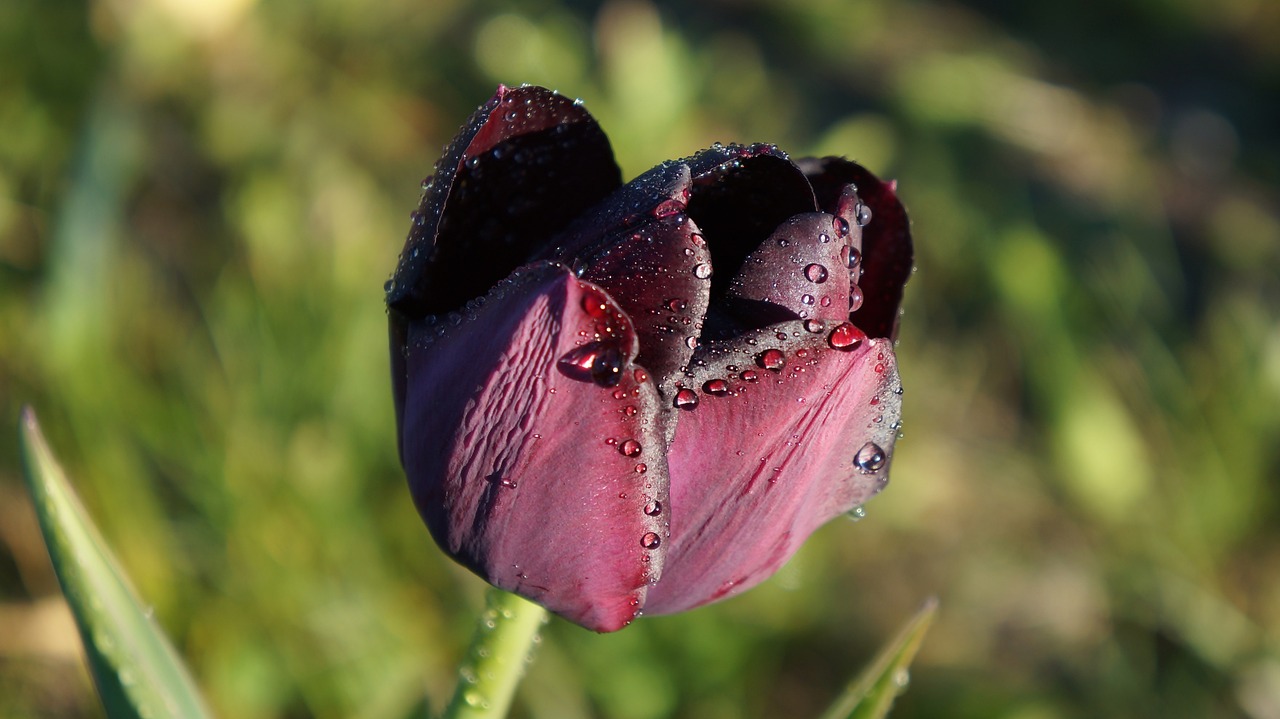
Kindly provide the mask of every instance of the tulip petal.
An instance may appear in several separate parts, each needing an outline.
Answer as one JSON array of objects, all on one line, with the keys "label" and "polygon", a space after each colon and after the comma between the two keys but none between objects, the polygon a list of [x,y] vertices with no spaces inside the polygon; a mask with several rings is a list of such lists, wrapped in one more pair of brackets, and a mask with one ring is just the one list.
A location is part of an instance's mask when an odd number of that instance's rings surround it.
[{"label": "tulip petal", "polygon": [[810,320],[809,328],[837,324],[849,318],[851,277],[848,267],[850,255],[860,246],[860,228],[841,217],[825,213],[805,213],[791,218],[778,227],[771,236],[749,255],[730,287],[725,307],[740,320],[739,328],[758,329],[770,324],[792,319]]},{"label": "tulip petal", "polygon": [[840,201],[842,189],[851,182],[871,212],[869,223],[863,228],[862,275],[858,282],[864,297],[863,305],[852,314],[852,322],[872,337],[896,338],[904,287],[913,269],[913,250],[909,223],[905,209],[896,194],[896,183],[881,181],[860,165],[842,158],[829,157],[820,159],[806,159],[798,162],[812,183],[821,208],[833,211]]},{"label": "tulip petal", "polygon": [[640,354],[636,361],[661,379],[683,369],[693,354],[710,299],[711,256],[699,227],[686,214],[691,185],[689,167],[682,163],[664,163],[622,187],[557,238],[547,257],[570,263],[580,277],[605,289],[631,318],[640,341]]},{"label": "tulip petal", "polygon": [[417,507],[436,539],[446,551],[494,585],[523,595],[579,624],[597,631],[612,631],[627,625],[643,605],[649,585],[661,575],[669,535],[666,524],[668,497],[665,440],[670,411],[660,405],[655,381],[632,361],[639,347],[628,319],[604,291],[577,278],[562,264],[540,263],[521,270],[453,321],[410,323],[405,361],[406,408],[401,426],[402,458]]},{"label": "tulip petal", "polygon": [[427,182],[387,295],[389,307],[412,318],[451,311],[482,294],[527,261],[550,237],[622,184],[607,137],[581,104],[541,87],[529,86],[511,89],[500,85],[494,96],[473,114],[444,152],[433,178]]},{"label": "tulip petal", "polygon": [[677,612],[740,593],[774,573],[818,526],[866,501],[884,486],[900,418],[900,386],[891,342],[883,339],[847,343],[845,335],[808,333],[797,320],[701,348],[694,358],[694,377],[681,379],[692,402],[680,415],[668,459],[671,475],[671,545],[663,578],[649,593],[645,611],[654,614]]}]

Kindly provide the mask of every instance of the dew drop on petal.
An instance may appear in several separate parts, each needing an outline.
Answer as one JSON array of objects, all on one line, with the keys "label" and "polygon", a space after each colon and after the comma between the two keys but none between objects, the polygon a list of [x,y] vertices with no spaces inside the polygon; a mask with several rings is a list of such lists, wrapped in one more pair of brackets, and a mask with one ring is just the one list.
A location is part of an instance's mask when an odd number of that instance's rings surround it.
[{"label": "dew drop on petal", "polygon": [[599,342],[591,342],[575,348],[561,356],[556,364],[562,373],[571,378],[580,381],[590,381],[602,387],[615,387],[621,379],[621,371],[625,361],[623,353],[615,346]]},{"label": "dew drop on petal", "polygon": [[849,298],[850,312],[854,312],[860,309],[864,301],[864,294],[858,285],[851,285]]},{"label": "dew drop on petal", "polygon": [[663,218],[675,215],[684,211],[685,207],[683,203],[673,199],[667,199],[657,205],[653,211],[653,215],[658,218]]},{"label": "dew drop on petal", "polygon": [[803,322],[805,330],[811,333],[820,333],[824,330],[825,326],[821,320],[810,319]]},{"label": "dew drop on petal", "polygon": [[725,396],[728,392],[728,383],[723,379],[716,378],[706,381],[703,386],[703,390],[708,394],[716,396]]},{"label": "dew drop on petal", "polygon": [[706,263],[698,263],[693,269],[694,276],[699,279],[707,279],[711,277],[712,273],[712,268],[710,264]]},{"label": "dew drop on petal", "polygon": [[679,409],[691,410],[697,406],[698,402],[698,398],[696,392],[687,388],[683,388],[676,393],[674,400],[674,406]]},{"label": "dew drop on petal", "polygon": [[856,222],[858,226],[863,227],[868,225],[872,218],[872,211],[866,203],[859,202],[856,207]]},{"label": "dew drop on petal", "polygon": [[858,505],[845,514],[853,522],[858,522],[866,517],[866,510],[862,505]]},{"label": "dew drop on petal", "polygon": [[853,460],[854,465],[863,473],[872,473],[882,468],[885,464],[887,458],[883,449],[878,445],[873,442],[868,442],[857,452]]},{"label": "dew drop on petal", "polygon": [[748,369],[747,370],[743,370],[739,376],[743,381],[750,382],[755,382],[759,379],[757,374],[754,370]]},{"label": "dew drop on petal", "polygon": [[662,511],[662,507],[661,503],[655,500],[647,503],[644,508],[644,513],[649,516],[656,516],[660,515]]},{"label": "dew drop on petal", "polygon": [[639,455],[642,450],[640,443],[633,439],[627,439],[619,445],[619,450],[622,455],[629,457],[634,457]]},{"label": "dew drop on petal", "polygon": [[808,294],[803,294],[800,299],[802,304],[809,306],[813,306],[815,299],[812,295]]},{"label": "dew drop on petal", "polygon": [[769,349],[760,353],[757,358],[758,364],[763,368],[774,371],[779,371],[783,368],[785,361],[785,356],[780,350],[774,349]]},{"label": "dew drop on petal", "polygon": [[848,222],[842,217],[838,216],[833,218],[833,227],[838,237],[842,238],[848,235],[850,230]]},{"label": "dew drop on petal", "polygon": [[643,535],[641,539],[641,546],[646,549],[655,549],[659,547],[661,543],[661,540],[658,534],[653,532],[648,532]]},{"label": "dew drop on petal", "polygon": [[804,270],[805,277],[810,281],[816,283],[821,283],[825,282],[828,276],[828,271],[824,265],[813,263],[806,266]]},{"label": "dew drop on petal", "polygon": [[866,338],[865,333],[850,323],[846,322],[835,327],[828,338],[828,342],[834,349],[849,351],[856,349]]}]

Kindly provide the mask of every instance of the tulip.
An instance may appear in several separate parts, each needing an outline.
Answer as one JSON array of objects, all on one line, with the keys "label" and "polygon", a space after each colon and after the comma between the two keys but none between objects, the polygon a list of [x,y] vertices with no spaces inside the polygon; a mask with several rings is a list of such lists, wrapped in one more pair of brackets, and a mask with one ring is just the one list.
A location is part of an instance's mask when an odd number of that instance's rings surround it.
[{"label": "tulip", "polygon": [[601,632],[618,630],[639,615],[677,612],[736,595],[771,576],[818,526],[860,505],[884,487],[899,425],[901,388],[893,349],[903,288],[912,266],[909,224],[894,187],[841,157],[793,161],[773,145],[718,145],[683,160],[665,162],[624,185],[606,137],[581,104],[540,87],[501,88],[464,125],[427,181],[396,271],[386,286],[399,451],[414,501],[436,541],[449,555],[497,587],[522,595],[582,626]]}]

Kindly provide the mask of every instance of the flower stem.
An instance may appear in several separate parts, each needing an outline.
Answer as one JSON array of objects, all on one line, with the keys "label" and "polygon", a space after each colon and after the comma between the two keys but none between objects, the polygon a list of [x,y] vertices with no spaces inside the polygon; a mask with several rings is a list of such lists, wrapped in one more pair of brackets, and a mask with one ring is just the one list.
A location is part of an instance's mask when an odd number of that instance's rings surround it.
[{"label": "flower stem", "polygon": [[490,588],[486,597],[486,608],[479,621],[468,654],[459,670],[459,681],[451,701],[441,719],[498,719],[506,716],[514,691],[524,673],[527,658],[540,629],[548,617],[546,610],[515,595],[495,588]]}]

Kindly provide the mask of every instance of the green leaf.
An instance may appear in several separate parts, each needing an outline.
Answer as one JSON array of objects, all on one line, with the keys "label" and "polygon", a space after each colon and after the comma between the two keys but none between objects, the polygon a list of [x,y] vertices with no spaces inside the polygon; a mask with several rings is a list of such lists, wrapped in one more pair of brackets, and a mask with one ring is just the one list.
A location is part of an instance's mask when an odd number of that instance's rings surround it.
[{"label": "green leaf", "polygon": [[930,597],[916,614],[899,632],[896,637],[883,647],[869,666],[849,684],[845,691],[824,715],[821,719],[878,719],[887,716],[896,697],[904,691],[907,683],[909,665],[915,656],[936,613],[938,605],[937,597]]},{"label": "green leaf", "polygon": [[203,718],[211,715],[179,656],[137,596],[122,569],[77,498],[42,435],[33,412],[28,408],[23,414],[22,435],[26,477],[52,563],[76,621],[94,680],[109,718],[158,719],[164,717]]}]

